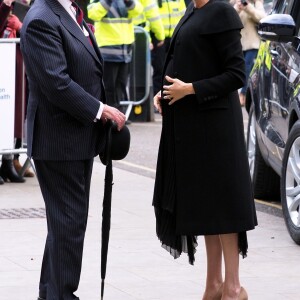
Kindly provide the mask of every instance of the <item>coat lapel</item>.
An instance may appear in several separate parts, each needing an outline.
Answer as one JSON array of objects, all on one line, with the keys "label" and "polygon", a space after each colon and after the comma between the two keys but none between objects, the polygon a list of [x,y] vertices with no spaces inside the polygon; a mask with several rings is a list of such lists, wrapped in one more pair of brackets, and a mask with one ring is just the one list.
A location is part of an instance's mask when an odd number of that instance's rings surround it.
[{"label": "coat lapel", "polygon": [[102,65],[103,63],[103,59],[96,41],[94,33],[93,33],[85,21],[84,19],[83,21],[83,25],[88,32],[89,34],[89,36],[92,42],[92,45],[89,46],[92,46],[97,55],[97,56],[100,61]]},{"label": "coat lapel", "polygon": [[185,23],[188,19],[194,12],[194,5],[189,5],[184,15],[180,20],[177,25],[174,31],[172,37],[171,42],[171,44],[177,34],[183,23]]},{"label": "coat lapel", "polygon": [[174,46],[173,45],[177,35],[181,27],[189,18],[194,12],[194,7],[192,2],[188,7],[186,11],[184,16],[181,18],[174,31],[171,40],[170,45],[166,58],[164,66],[163,73],[164,74],[166,67],[169,61],[170,54],[170,50],[173,51],[174,50],[172,50]]},{"label": "coat lapel", "polygon": [[47,0],[47,3],[54,12],[57,16],[58,15],[63,26],[69,31],[71,35],[82,43],[86,49],[95,59],[100,65],[102,65],[101,60],[101,55],[99,56],[95,49],[98,48],[94,43],[96,42],[94,39],[93,35],[88,27],[84,21],[85,27],[89,33],[92,38],[93,46],[90,44],[88,39],[66,10],[63,8],[57,0]]}]

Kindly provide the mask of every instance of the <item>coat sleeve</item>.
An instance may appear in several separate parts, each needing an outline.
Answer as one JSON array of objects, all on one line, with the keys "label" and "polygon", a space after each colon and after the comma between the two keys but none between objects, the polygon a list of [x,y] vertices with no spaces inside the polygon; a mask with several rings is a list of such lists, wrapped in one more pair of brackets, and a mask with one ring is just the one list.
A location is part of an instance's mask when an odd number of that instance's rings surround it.
[{"label": "coat sleeve", "polygon": [[88,18],[94,21],[99,21],[106,16],[111,7],[112,3],[112,1],[110,0],[102,0],[98,2],[96,2],[92,0],[90,4],[87,7],[88,14]]},{"label": "coat sleeve", "polygon": [[144,8],[144,12],[146,19],[149,24],[150,29],[154,34],[157,40],[161,41],[165,39],[165,35],[163,23],[160,15],[158,6],[156,1],[151,0],[147,0]]},{"label": "coat sleeve", "polygon": [[127,8],[128,12],[128,18],[132,18],[131,19],[136,17],[142,13],[143,13],[143,9],[144,9],[142,5],[139,1],[129,0],[124,0],[124,2]]},{"label": "coat sleeve", "polygon": [[214,48],[216,49],[216,55],[222,58],[220,69],[223,71],[219,74],[213,77],[193,82],[193,85],[198,102],[201,103],[223,97],[243,86],[245,81],[245,66],[241,43],[240,40],[240,30],[235,29],[229,31],[213,34],[211,35],[211,39],[214,44]]},{"label": "coat sleeve", "polygon": [[4,30],[7,22],[7,18],[11,10],[11,7],[7,6],[6,4],[2,2],[0,5],[0,38],[2,34],[2,33]]},{"label": "coat sleeve", "polygon": [[79,85],[71,79],[68,73],[68,69],[66,57],[64,51],[61,37],[56,29],[46,22],[42,20],[37,19],[30,22],[26,29],[21,31],[21,49],[23,54],[25,65],[29,75],[34,76],[33,80],[38,84],[49,102],[70,114],[84,124],[89,124],[94,121],[100,106],[100,101],[88,93]]}]

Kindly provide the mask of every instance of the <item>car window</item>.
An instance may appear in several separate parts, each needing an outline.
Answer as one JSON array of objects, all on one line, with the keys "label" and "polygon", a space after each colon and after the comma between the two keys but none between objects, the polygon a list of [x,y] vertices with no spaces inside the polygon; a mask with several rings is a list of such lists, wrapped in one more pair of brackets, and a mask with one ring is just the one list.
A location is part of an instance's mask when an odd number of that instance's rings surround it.
[{"label": "car window", "polygon": [[293,3],[293,0],[280,0],[278,1],[277,1],[274,7],[273,13],[279,14],[282,13],[287,13],[288,9],[287,8],[289,7],[290,3]]},{"label": "car window", "polygon": [[294,19],[294,20],[296,24],[296,33],[299,37],[300,21],[300,1],[294,1],[294,4],[291,10],[291,14]]},{"label": "car window", "polygon": [[269,14],[272,10],[274,2],[273,0],[264,0],[264,8],[266,13]]}]

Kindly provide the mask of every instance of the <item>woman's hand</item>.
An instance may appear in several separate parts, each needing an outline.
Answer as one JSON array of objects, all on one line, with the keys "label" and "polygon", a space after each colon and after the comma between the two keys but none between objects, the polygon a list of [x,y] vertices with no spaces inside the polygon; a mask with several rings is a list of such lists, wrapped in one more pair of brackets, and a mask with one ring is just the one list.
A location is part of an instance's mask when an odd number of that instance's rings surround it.
[{"label": "woman's hand", "polygon": [[154,96],[153,100],[155,108],[158,110],[160,114],[162,114],[161,101],[160,103],[161,99],[161,91],[160,91]]},{"label": "woman's hand", "polygon": [[240,12],[244,10],[245,9],[245,5],[242,4],[241,0],[236,0],[234,5],[234,9],[235,8],[237,12]]},{"label": "woman's hand", "polygon": [[6,5],[10,7],[15,0],[5,0],[2,2]]},{"label": "woman's hand", "polygon": [[195,94],[195,92],[192,83],[186,83],[178,79],[169,77],[170,76],[165,77],[168,82],[173,83],[170,85],[164,85],[163,88],[163,99],[168,100],[169,100],[169,105],[171,105],[177,101],[190,94]]}]

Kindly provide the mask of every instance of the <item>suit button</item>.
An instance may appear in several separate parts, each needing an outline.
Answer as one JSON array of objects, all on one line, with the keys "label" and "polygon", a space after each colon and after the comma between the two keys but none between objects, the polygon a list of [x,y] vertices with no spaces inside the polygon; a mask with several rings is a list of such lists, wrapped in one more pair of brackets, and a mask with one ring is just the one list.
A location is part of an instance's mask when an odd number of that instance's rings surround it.
[{"label": "suit button", "polygon": [[174,77],[177,77],[178,76],[178,72],[174,72]]}]

